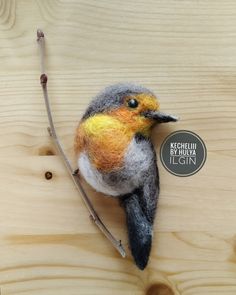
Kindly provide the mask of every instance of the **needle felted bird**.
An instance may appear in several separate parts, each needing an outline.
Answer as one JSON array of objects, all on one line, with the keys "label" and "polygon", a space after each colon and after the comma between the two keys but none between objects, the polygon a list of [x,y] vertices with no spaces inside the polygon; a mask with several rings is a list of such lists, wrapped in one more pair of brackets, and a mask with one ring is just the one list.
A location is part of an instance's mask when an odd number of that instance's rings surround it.
[{"label": "needle felted bird", "polygon": [[82,118],[76,131],[75,144],[75,150],[78,157],[78,171],[95,190],[119,199],[126,213],[126,217],[129,241],[132,255],[138,267],[143,270],[147,265],[151,249],[153,229],[153,225],[159,192],[159,176],[156,161],[156,154],[150,139],[151,129],[157,123],[177,121],[177,117],[160,112],[158,101],[154,93],[144,87],[138,85],[121,83],[108,87],[102,92],[91,102]]}]

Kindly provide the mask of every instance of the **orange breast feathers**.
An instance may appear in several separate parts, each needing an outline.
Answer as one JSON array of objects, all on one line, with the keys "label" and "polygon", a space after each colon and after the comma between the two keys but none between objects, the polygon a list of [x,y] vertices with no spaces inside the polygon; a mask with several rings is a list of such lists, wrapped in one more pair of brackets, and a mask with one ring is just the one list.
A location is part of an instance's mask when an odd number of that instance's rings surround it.
[{"label": "orange breast feathers", "polygon": [[131,140],[135,133],[130,129],[128,125],[121,122],[116,118],[112,116],[104,114],[98,114],[81,122],[77,129],[76,133],[75,142],[75,150],[78,155],[82,152],[86,151],[90,160],[96,168],[104,172],[110,172],[118,169],[122,167],[125,153],[128,146]]}]

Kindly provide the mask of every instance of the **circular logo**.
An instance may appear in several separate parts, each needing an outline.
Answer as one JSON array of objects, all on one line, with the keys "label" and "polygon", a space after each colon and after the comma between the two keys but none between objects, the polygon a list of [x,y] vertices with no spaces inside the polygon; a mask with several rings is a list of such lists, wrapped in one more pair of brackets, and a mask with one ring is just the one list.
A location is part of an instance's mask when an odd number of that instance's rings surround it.
[{"label": "circular logo", "polygon": [[206,160],[207,150],[206,152],[206,147],[202,139],[196,134],[190,131],[181,130],[172,133],[165,139],[161,146],[160,155],[162,163],[167,170],[171,173],[177,176],[183,177],[192,175],[199,171],[203,166]]}]

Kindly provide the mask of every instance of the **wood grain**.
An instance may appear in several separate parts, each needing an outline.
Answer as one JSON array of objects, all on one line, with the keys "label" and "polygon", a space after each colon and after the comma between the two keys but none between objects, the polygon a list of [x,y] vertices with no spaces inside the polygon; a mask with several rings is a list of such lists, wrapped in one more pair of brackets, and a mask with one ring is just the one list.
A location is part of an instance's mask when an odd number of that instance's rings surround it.
[{"label": "wood grain", "polygon": [[[236,1],[200,0],[167,1],[161,0],[68,1],[50,0],[35,1],[25,0],[0,0],[0,180],[0,285],[1,295],[14,294],[46,295],[109,294],[185,295],[236,294],[236,97]],[[133,81],[151,88],[158,94],[163,110],[179,115],[181,119],[178,124],[159,126],[154,130],[153,139],[158,151],[161,143],[170,132],[182,129],[190,130],[200,135],[206,144],[208,152],[207,164],[193,177],[181,178],[170,175],[159,162],[162,187],[158,213],[155,226],[155,237],[149,266],[143,273],[135,267],[130,256],[126,259],[121,258],[88,218],[88,214],[49,138],[46,129],[48,124],[39,81],[39,61],[36,34],[37,27],[43,29],[46,34],[47,66],[52,107],[58,132],[67,153],[74,164],[73,141],[75,128],[90,99],[105,86],[120,81]],[[128,248],[123,211],[115,200],[107,198],[86,187],[100,215],[115,235],[124,241],[124,245]],[[52,179],[45,180],[45,171],[52,171]]]}]

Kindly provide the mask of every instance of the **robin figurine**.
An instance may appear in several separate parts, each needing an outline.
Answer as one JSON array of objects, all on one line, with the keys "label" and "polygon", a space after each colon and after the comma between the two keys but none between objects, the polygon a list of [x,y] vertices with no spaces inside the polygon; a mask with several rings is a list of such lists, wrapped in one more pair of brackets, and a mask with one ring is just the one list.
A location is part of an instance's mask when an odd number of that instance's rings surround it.
[{"label": "robin figurine", "polygon": [[121,83],[108,87],[96,97],[90,104],[84,114],[80,122],[76,132],[75,143],[75,149],[78,159],[78,171],[95,190],[119,199],[126,213],[129,241],[131,252],[137,266],[142,270],[146,267],[150,255],[153,232],[153,225],[157,204],[159,192],[159,175],[156,160],[156,154],[150,139],[152,127],[157,123],[175,122],[178,119],[174,116],[162,113],[159,109],[159,104],[155,94],[146,88],[138,85]]}]

